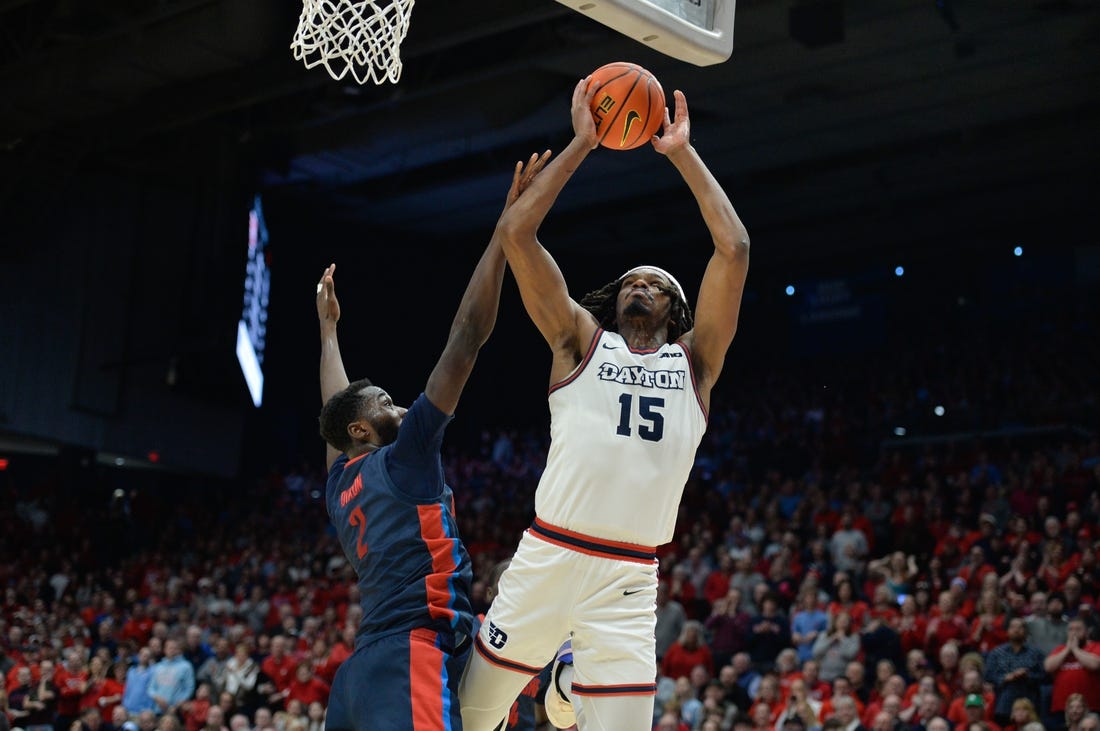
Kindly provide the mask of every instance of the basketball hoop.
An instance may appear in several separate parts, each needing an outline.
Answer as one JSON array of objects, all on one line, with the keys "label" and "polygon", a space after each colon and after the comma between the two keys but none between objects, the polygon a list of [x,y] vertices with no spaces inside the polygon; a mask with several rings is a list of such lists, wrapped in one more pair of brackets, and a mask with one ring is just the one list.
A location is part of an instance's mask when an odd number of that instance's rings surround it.
[{"label": "basketball hoop", "polygon": [[334,80],[341,80],[349,71],[360,85],[365,84],[368,79],[379,85],[387,81],[397,83],[401,74],[400,46],[409,28],[411,12],[415,0],[303,0],[303,8],[296,33],[290,46],[295,59],[303,61],[307,69],[322,64]]}]

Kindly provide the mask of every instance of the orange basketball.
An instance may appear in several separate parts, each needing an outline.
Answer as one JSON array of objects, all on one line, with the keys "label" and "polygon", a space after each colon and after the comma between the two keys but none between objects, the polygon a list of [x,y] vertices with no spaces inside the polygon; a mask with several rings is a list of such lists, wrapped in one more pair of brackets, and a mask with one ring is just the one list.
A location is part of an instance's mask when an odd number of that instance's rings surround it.
[{"label": "orange basketball", "polygon": [[623,150],[634,149],[646,143],[661,128],[665,113],[665,97],[662,87],[653,74],[636,64],[625,62],[612,62],[597,69],[591,74],[590,89],[595,84],[596,91],[591,103],[591,109],[595,120],[600,145],[610,149]]}]

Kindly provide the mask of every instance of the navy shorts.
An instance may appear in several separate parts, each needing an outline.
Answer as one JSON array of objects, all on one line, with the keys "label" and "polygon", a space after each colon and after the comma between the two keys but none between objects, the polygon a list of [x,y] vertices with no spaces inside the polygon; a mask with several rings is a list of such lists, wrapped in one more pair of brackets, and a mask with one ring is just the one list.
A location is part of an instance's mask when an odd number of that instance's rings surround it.
[{"label": "navy shorts", "polygon": [[325,727],[326,731],[461,731],[462,727],[457,691],[471,645],[468,640],[455,650],[453,636],[422,628],[388,636],[361,646],[341,664],[336,673],[331,689]]}]

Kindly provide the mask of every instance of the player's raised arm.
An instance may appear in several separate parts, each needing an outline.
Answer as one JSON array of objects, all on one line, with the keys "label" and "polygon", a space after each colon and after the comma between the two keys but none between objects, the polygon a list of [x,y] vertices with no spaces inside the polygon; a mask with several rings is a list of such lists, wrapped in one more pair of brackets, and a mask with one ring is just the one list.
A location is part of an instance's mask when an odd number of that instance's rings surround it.
[{"label": "player's raised arm", "polygon": [[[335,264],[331,263],[324,271],[317,285],[316,304],[320,327],[321,347],[320,370],[320,385],[322,406],[335,394],[348,386],[349,382],[341,357],[337,333],[337,324],[340,318],[340,307],[335,294],[334,279]],[[330,467],[341,452],[327,444],[327,454],[326,465]]]},{"label": "player's raised arm", "polygon": [[[501,244],[499,220],[490,241],[470,279],[454,319],[444,351],[429,377],[424,394],[438,409],[448,414],[454,413],[461,393],[471,373],[479,351],[487,340],[495,324],[506,261]],[[549,150],[541,155],[533,154],[525,166],[521,161],[516,164],[504,208],[504,213],[513,208],[542,170],[550,155]]]},{"label": "player's raised arm", "polygon": [[565,280],[555,260],[537,239],[537,231],[565,185],[589,153],[598,143],[595,125],[590,109],[592,95],[587,78],[579,81],[573,92],[571,109],[574,137],[565,149],[541,172],[521,198],[502,217],[497,228],[509,264],[517,281],[525,307],[535,324],[552,348],[558,348],[564,341],[576,339],[579,324],[594,329],[595,325],[590,315],[570,298]]},{"label": "player's raised arm", "polygon": [[691,348],[698,366],[697,372],[702,392],[708,393],[720,374],[727,351],[736,333],[740,307],[749,261],[749,236],[725,192],[690,143],[690,123],[686,98],[681,90],[675,90],[675,118],[669,121],[667,113],[662,136],[653,138],[653,147],[669,159],[681,174],[695,198],[714,244],[714,252],[708,263],[700,288],[696,306],[694,328],[685,339]]}]

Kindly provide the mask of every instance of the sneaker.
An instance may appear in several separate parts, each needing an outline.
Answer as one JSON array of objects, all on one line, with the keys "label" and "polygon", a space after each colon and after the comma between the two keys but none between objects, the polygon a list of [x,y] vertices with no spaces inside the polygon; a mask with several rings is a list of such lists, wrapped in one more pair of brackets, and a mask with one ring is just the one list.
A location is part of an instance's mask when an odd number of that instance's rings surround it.
[{"label": "sneaker", "polygon": [[545,696],[545,710],[548,719],[555,728],[562,729],[569,729],[576,724],[575,713],[566,688],[562,688],[560,681],[564,668],[573,666],[573,658],[571,641],[567,640],[559,649],[554,659],[551,671],[551,687],[547,689]]}]

